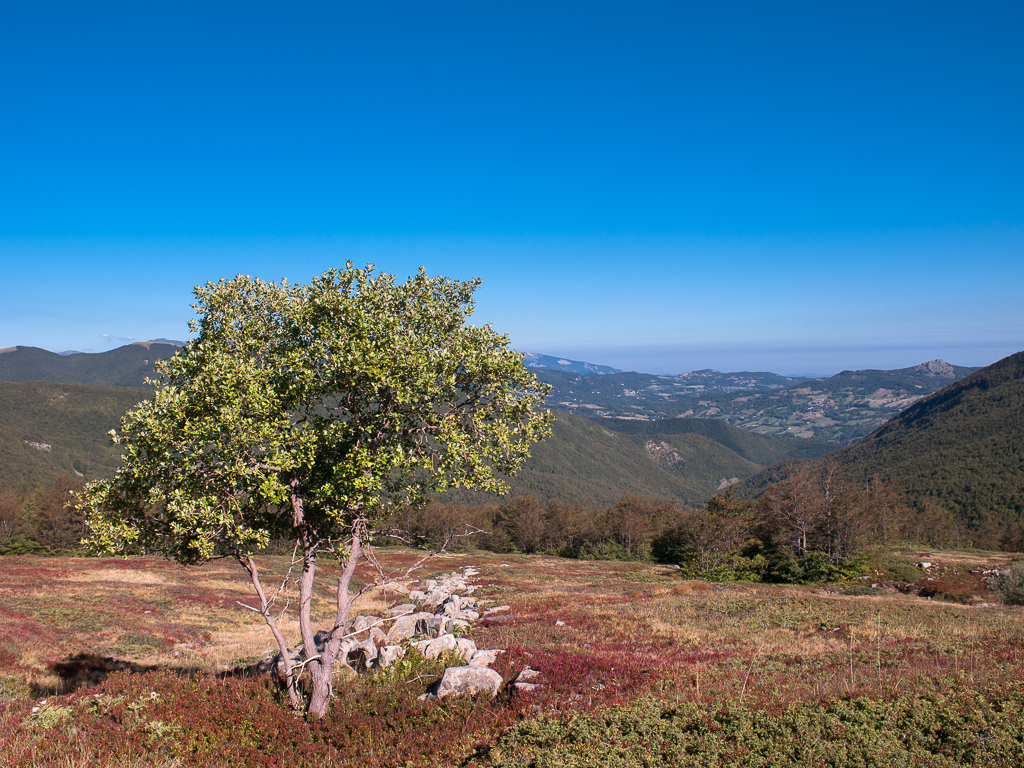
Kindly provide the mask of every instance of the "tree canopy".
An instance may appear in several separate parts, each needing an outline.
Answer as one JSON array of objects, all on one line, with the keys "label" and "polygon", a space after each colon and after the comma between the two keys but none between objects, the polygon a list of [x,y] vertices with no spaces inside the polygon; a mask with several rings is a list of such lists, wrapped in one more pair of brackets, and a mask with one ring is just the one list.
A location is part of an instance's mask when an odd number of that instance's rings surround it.
[{"label": "tree canopy", "polygon": [[[286,657],[285,641],[275,627],[254,556],[275,535],[293,535],[304,556],[300,582],[300,628],[315,687],[309,711],[318,716],[326,710],[333,656],[338,651],[350,606],[348,583],[372,531],[372,523],[394,507],[423,501],[430,490],[458,487],[503,491],[502,474],[513,474],[527,456],[530,445],[548,433],[552,415],[539,409],[546,391],[504,337],[488,326],[468,325],[478,280],[464,282],[420,273],[399,284],[392,275],[348,266],[327,271],[304,286],[240,276],[196,288],[194,339],[176,356],[159,364],[155,395],[129,412],[112,438],[122,447],[124,464],[112,480],[92,483],[85,493],[91,546],[103,551],[161,550],[183,563],[198,564],[218,555],[233,556],[250,573],[263,613]],[[338,614],[324,650],[313,659],[314,638],[308,612],[318,553],[338,554],[346,565],[338,587]],[[298,700],[289,671],[289,693]]]}]

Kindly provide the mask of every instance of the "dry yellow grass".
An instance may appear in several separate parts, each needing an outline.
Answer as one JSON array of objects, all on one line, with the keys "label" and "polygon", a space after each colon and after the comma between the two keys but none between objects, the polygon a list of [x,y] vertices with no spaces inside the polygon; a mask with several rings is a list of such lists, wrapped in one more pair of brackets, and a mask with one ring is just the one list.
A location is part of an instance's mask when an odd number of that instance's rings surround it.
[{"label": "dry yellow grass", "polygon": [[93,569],[74,572],[67,575],[64,580],[68,583],[79,584],[100,584],[106,582],[118,584],[127,584],[153,586],[166,586],[178,582],[162,575],[144,571],[109,568],[105,569]]}]

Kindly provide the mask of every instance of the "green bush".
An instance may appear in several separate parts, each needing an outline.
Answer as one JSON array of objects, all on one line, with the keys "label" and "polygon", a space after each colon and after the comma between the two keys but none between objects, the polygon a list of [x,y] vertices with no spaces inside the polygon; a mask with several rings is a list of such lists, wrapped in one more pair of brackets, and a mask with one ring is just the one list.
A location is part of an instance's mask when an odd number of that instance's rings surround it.
[{"label": "green bush", "polygon": [[1024,561],[1016,561],[1009,570],[1002,573],[994,580],[993,588],[1003,602],[1009,605],[1024,605]]}]

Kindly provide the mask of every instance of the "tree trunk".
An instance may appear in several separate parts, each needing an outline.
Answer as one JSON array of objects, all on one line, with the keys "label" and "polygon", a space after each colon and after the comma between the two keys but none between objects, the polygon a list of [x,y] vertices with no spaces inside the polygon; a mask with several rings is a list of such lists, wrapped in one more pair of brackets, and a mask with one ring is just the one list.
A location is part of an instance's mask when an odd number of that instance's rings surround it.
[{"label": "tree trunk", "polygon": [[312,678],[312,693],[308,710],[310,718],[319,719],[325,716],[329,706],[332,689],[333,670],[344,636],[344,629],[348,621],[353,599],[350,594],[349,587],[362,554],[361,549],[361,533],[364,520],[358,519],[353,524],[349,558],[339,576],[337,588],[337,611],[334,626],[325,643],[324,650],[319,661],[314,668]]}]

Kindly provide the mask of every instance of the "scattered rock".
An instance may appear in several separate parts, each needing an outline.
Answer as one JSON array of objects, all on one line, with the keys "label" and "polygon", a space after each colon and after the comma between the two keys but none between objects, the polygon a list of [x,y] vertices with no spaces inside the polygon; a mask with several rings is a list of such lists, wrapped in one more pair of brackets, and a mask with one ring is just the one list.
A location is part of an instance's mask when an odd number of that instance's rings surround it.
[{"label": "scattered rock", "polygon": [[375,625],[379,626],[382,622],[382,618],[375,616],[358,616],[352,623],[351,629],[348,631],[354,634],[359,634],[370,629]]},{"label": "scattered rock", "polygon": [[452,695],[463,696],[474,696],[489,692],[491,697],[495,696],[500,688],[502,681],[501,675],[485,666],[463,666],[448,668],[437,683],[426,693],[419,697],[422,700],[440,700]]},{"label": "scattered rock", "polygon": [[353,645],[348,650],[344,657],[349,665],[358,672],[363,672],[369,669],[377,659],[378,655],[377,647],[372,639],[367,639]]},{"label": "scattered rock", "polygon": [[503,649],[490,649],[486,650],[477,650],[468,661],[468,664],[472,666],[488,666],[496,661],[498,655],[505,652]]},{"label": "scattered rock", "polygon": [[438,615],[423,619],[417,622],[416,628],[417,634],[422,634],[429,638],[436,638],[447,633],[447,629],[448,625],[451,620],[446,616],[442,615]]},{"label": "scattered rock", "polygon": [[436,638],[415,642],[410,645],[420,651],[425,658],[430,659],[435,659],[444,653],[456,650],[456,638],[450,634],[446,634]]},{"label": "scattered rock", "polygon": [[[425,612],[419,612],[417,613],[409,614],[396,619],[386,635],[387,642],[390,644],[396,644],[414,637],[418,632],[418,625],[433,617],[433,614]],[[426,634],[425,629],[421,634]]]},{"label": "scattered rock", "polygon": [[516,678],[512,685],[514,689],[520,692],[531,692],[540,687],[539,678],[542,676],[540,672],[527,667],[522,670]]},{"label": "scattered rock", "polygon": [[[383,616],[360,616],[337,631],[344,635],[339,651],[337,669],[339,673],[352,675],[373,668],[387,668],[406,655],[405,641],[429,660],[447,654],[456,654],[463,659],[463,666],[449,668],[421,699],[438,700],[452,695],[473,696],[489,691],[493,697],[501,687],[502,677],[489,667],[504,650],[498,649],[479,650],[472,639],[454,636],[451,632],[456,628],[468,628],[481,617],[509,611],[510,607],[505,605],[483,610],[481,605],[492,600],[479,600],[469,595],[477,586],[467,584],[466,579],[479,573],[476,569],[467,567],[462,571],[425,581],[422,590],[409,589],[407,585],[391,585],[396,593],[406,594],[409,601],[386,610]],[[540,674],[526,668],[515,680],[516,690],[530,691],[541,685],[533,679]],[[283,676],[281,653],[256,665],[256,671],[270,672]],[[316,652],[321,654],[331,631],[321,631],[315,634]],[[306,659],[300,646],[288,652],[296,666]],[[418,635],[427,639],[411,642]],[[497,620],[510,618],[498,615]]]},{"label": "scattered rock", "polygon": [[464,659],[468,664],[477,651],[476,644],[471,638],[456,638],[456,653]]},{"label": "scattered rock", "polygon": [[404,657],[405,653],[405,649],[398,645],[388,645],[379,649],[377,659],[377,666],[381,668],[389,667],[397,661]]}]

